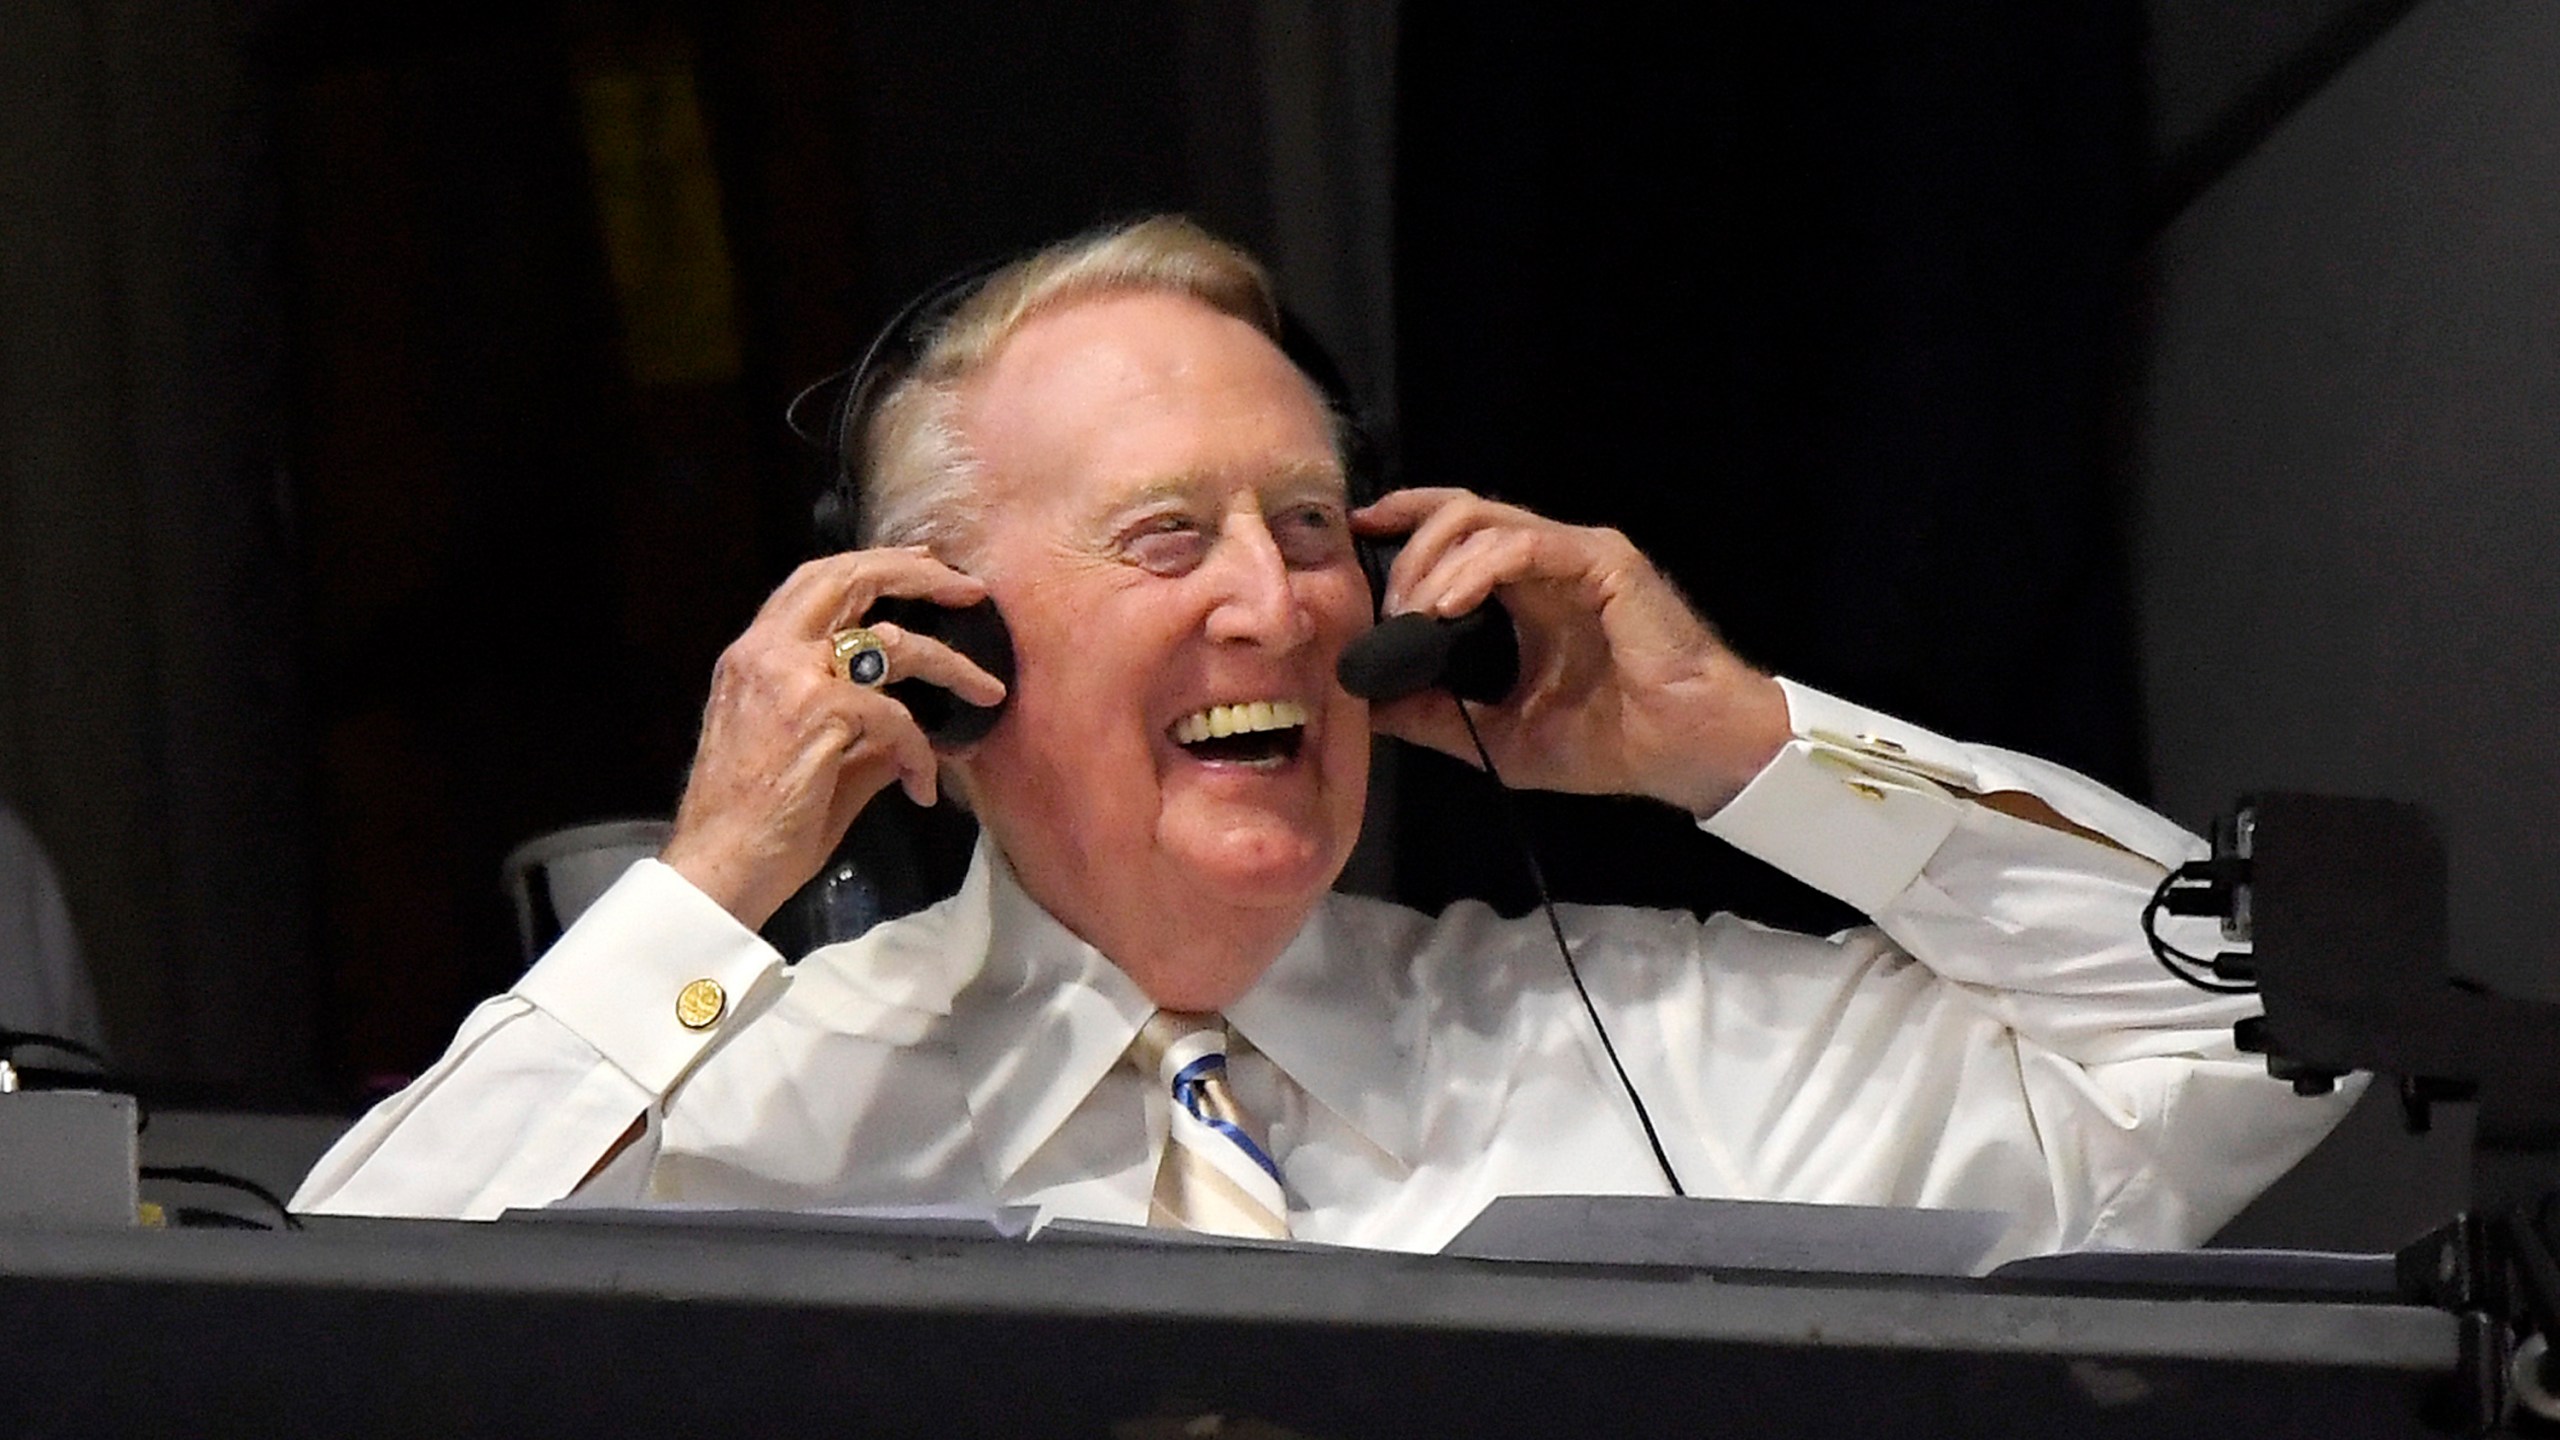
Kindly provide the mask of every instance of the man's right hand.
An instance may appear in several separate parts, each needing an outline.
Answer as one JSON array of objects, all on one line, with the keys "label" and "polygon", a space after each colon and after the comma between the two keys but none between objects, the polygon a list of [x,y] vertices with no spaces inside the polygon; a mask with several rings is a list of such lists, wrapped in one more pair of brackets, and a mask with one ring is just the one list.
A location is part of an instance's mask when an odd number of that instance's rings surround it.
[{"label": "man's right hand", "polygon": [[[1408,537],[1389,577],[1384,610],[1452,616],[1471,612],[1499,592],[1519,631],[1522,678],[1510,698],[1475,712],[1476,726],[1506,781],[1524,788],[1650,796],[1705,818],[1739,793],[1791,737],[1788,704],[1779,683],[1737,657],[1653,563],[1616,531],[1568,525],[1458,489],[1418,487],[1393,491],[1351,517],[1361,534]],[[1427,691],[1373,710],[1372,723],[1381,731],[1475,764],[1473,735],[1447,694]]]},{"label": "man's right hand", "polygon": [[[936,757],[908,710],[880,691],[849,683],[835,671],[830,638],[888,594],[962,607],[985,597],[982,583],[940,562],[920,547],[859,551],[825,557],[802,565],[770,596],[746,631],[723,652],[716,666],[689,780],[661,860],[751,928],[758,927],[823,865],[864,805],[894,778],[919,805],[932,805],[937,794]],[[871,626],[882,645],[892,678],[921,677],[974,705],[993,705],[1006,694],[1003,683],[936,640],[886,624]]]}]

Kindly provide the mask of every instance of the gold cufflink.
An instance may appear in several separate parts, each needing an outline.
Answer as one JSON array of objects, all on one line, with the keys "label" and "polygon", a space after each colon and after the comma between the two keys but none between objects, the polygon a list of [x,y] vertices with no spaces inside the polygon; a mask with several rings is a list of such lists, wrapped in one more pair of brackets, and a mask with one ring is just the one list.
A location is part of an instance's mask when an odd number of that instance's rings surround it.
[{"label": "gold cufflink", "polygon": [[676,1001],[676,1017],[681,1025],[690,1030],[704,1030],[715,1024],[725,1012],[726,998],[724,989],[713,979],[701,978],[691,982],[680,991]]},{"label": "gold cufflink", "polygon": [[1885,791],[1879,786],[1863,781],[1848,781],[1848,787],[1858,794],[1872,801],[1882,801],[1886,799]]},{"label": "gold cufflink", "polygon": [[1879,751],[1898,755],[1906,753],[1905,747],[1889,738],[1874,734],[1865,734],[1858,737],[1863,743]]}]

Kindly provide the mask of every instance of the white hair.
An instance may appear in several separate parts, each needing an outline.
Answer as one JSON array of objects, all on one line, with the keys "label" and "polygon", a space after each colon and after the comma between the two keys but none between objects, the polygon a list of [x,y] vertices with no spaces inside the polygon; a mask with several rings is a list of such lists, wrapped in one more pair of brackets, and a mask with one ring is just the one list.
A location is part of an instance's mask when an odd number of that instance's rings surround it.
[{"label": "white hair", "polygon": [[984,518],[983,466],[957,424],[960,389],[1030,317],[1085,297],[1117,291],[1166,291],[1189,296],[1279,338],[1279,309],[1268,274],[1252,256],[1181,216],[1152,216],[1059,243],[994,271],[922,341],[916,360],[877,405],[864,432],[846,441],[862,447],[861,542],[866,546],[922,544],[953,564],[969,556]]}]

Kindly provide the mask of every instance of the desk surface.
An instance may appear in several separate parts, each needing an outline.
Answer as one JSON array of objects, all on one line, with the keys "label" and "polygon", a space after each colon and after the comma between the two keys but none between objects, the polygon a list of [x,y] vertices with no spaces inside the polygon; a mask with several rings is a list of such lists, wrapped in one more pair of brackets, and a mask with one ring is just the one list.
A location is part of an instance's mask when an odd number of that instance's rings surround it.
[{"label": "desk surface", "polygon": [[1691,1432],[1733,1425],[1756,1434],[2143,1435],[2245,1427],[2256,1435],[2418,1435],[2421,1402],[2457,1358],[2452,1318],[2408,1306],[2274,1298],[2204,1299],[1937,1282],[1531,1265],[1352,1252],[1294,1253],[856,1235],[819,1229],[337,1221],[304,1233],[0,1232],[0,1334],[59,1384],[0,1390],[0,1418],[43,1433],[134,1433],[181,1413],[299,1433],[565,1433],[1176,1434],[1200,1415],[1253,1416],[1280,1428],[1226,1432],[1318,1436]]}]

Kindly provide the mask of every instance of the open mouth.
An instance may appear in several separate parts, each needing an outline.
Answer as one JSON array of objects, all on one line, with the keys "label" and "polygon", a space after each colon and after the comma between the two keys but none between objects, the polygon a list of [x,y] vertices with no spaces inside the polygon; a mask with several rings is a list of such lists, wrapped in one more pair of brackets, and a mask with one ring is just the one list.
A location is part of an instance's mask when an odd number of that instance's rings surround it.
[{"label": "open mouth", "polygon": [[1204,761],[1236,763],[1278,763],[1296,757],[1304,740],[1307,712],[1301,703],[1289,700],[1268,700],[1213,706],[1184,717],[1170,728],[1170,737],[1189,754]]}]

